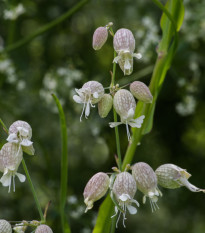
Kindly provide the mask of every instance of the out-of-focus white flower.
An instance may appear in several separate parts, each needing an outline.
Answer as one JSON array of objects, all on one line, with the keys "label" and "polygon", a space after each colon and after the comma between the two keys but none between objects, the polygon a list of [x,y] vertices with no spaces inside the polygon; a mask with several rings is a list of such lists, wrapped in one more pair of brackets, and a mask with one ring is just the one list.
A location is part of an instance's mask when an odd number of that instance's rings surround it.
[{"label": "out-of-focus white flower", "polygon": [[15,176],[17,176],[19,178],[20,182],[24,182],[26,178],[25,177],[25,176],[19,173],[17,173],[18,168],[22,160],[23,156],[23,152],[21,146],[17,144],[8,142],[2,148],[0,152],[0,171],[3,172],[3,175],[0,180],[3,186],[9,187],[9,193],[13,181],[13,190],[15,193]]},{"label": "out-of-focus white flower", "polygon": [[94,107],[93,103],[94,104],[98,103],[100,101],[104,94],[104,89],[101,83],[100,83],[96,81],[88,81],[90,82],[86,82],[80,89],[75,89],[78,95],[74,95],[73,98],[73,99],[76,103],[83,104],[83,108],[82,113],[80,117],[80,121],[85,110],[85,119],[86,117],[86,120],[90,113],[90,106],[93,107]]},{"label": "out-of-focus white flower", "polygon": [[27,226],[22,226],[24,225],[21,226],[20,224],[16,224],[15,227],[13,227],[14,232],[17,233],[25,233],[25,232],[27,228]]},{"label": "out-of-focus white flower", "polygon": [[32,129],[30,125],[27,122],[19,120],[15,122],[9,127],[9,135],[7,139],[7,141],[21,145],[23,150],[24,151],[30,155],[34,155],[35,150],[34,150],[33,146],[33,142],[31,141],[32,133]]},{"label": "out-of-focus white flower", "polygon": [[[135,181],[131,174],[127,172],[122,172],[118,174],[115,180],[113,185],[112,190],[119,205],[122,209],[123,212],[120,211],[120,213],[118,219],[116,223],[116,227],[117,227],[118,223],[121,213],[123,214],[123,226],[125,227],[124,221],[126,220],[126,211],[128,208],[129,213],[133,215],[137,213],[137,209],[131,205],[134,203],[139,207],[139,203],[135,200],[134,201],[134,196],[137,190],[136,182]],[[115,206],[115,215],[111,216],[113,217],[117,215],[119,210],[117,206]]]},{"label": "out-of-focus white flower", "polygon": [[0,233],[12,233],[12,228],[9,222],[5,220],[1,219],[0,220]]},{"label": "out-of-focus white flower", "polygon": [[195,111],[197,103],[195,99],[192,95],[188,95],[182,100],[184,101],[176,104],[176,109],[177,113],[183,116],[187,116],[193,114]]},{"label": "out-of-focus white flower", "polygon": [[130,134],[128,125],[130,125],[132,127],[140,128],[143,122],[143,119],[146,117],[143,115],[135,119],[134,118],[136,104],[135,100],[133,96],[128,90],[122,89],[121,89],[115,94],[113,103],[116,111],[120,116],[121,120],[121,122],[110,122],[109,124],[111,128],[115,127],[122,124],[125,124],[127,132],[128,140],[132,139]]},{"label": "out-of-focus white flower", "polygon": [[18,18],[18,17],[24,13],[25,13],[25,9],[23,5],[24,4],[19,3],[21,4],[19,4],[15,7],[9,10],[5,10],[4,13],[4,19],[9,20],[14,20]]},{"label": "out-of-focus white flower", "polygon": [[118,55],[118,56],[114,58],[113,62],[116,63],[118,63],[121,69],[124,73],[124,75],[129,75],[132,73],[133,69],[133,58],[135,57],[139,59],[143,56],[142,55],[138,53],[139,54],[134,53],[135,47],[135,40],[133,35],[131,31],[127,29],[121,28],[123,29],[120,29],[115,33],[113,43],[114,48]]}]

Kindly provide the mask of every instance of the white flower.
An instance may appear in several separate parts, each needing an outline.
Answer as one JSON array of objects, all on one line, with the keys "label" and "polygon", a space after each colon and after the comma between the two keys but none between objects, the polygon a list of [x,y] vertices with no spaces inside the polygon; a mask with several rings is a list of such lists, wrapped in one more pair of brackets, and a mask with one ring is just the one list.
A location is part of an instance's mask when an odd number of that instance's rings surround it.
[{"label": "white flower", "polygon": [[[134,203],[139,207],[139,203],[135,200],[134,201],[134,196],[137,190],[136,183],[134,179],[130,173],[126,172],[122,172],[118,174],[114,182],[114,184],[112,190],[112,191],[114,194],[119,206],[123,209],[122,210],[121,212],[121,209],[116,223],[116,227],[117,227],[119,219],[120,219],[121,213],[123,214],[123,225],[125,228],[124,220],[126,220],[126,212],[128,208],[129,213],[133,215],[137,213],[137,209],[131,205]],[[115,215],[111,216],[113,217],[117,215],[119,210],[119,209],[116,205],[115,207]]]},{"label": "white flower", "polygon": [[85,119],[86,117],[86,120],[90,113],[90,106],[93,107],[94,107],[93,103],[94,104],[98,103],[100,101],[104,94],[104,90],[103,85],[96,81],[88,81],[90,82],[86,82],[80,89],[75,89],[78,95],[74,95],[73,98],[73,99],[76,103],[83,104],[83,108],[82,113],[80,117],[80,122],[83,114],[85,110]]},{"label": "white flower", "polygon": [[10,142],[18,144],[22,146],[23,151],[24,151],[30,155],[33,155],[35,151],[34,152],[33,143],[34,142],[30,141],[30,140],[32,136],[32,131],[31,127],[27,122],[18,120],[20,121],[18,121],[14,122],[9,128],[9,135],[7,139],[8,142]]},{"label": "white flower", "polygon": [[121,28],[123,29],[119,29],[115,34],[113,42],[114,48],[115,50],[118,54],[118,56],[114,58],[113,63],[117,63],[121,66],[120,67],[124,73],[124,75],[129,75],[132,73],[133,69],[133,57],[135,57],[139,59],[143,56],[142,55],[138,53],[139,54],[134,53],[135,47],[135,40],[133,35],[131,31],[127,29]]},{"label": "white flower", "polygon": [[5,10],[4,13],[4,19],[9,20],[14,20],[16,19],[25,12],[25,8],[24,7],[21,3],[19,4],[14,8],[10,10]]},{"label": "white flower", "polygon": [[141,126],[145,117],[144,115],[141,116],[135,119],[134,118],[136,104],[135,100],[133,96],[128,90],[122,89],[115,94],[114,98],[114,102],[113,102],[115,110],[119,114],[121,118],[121,122],[110,122],[109,124],[111,128],[115,127],[122,124],[125,124],[127,132],[128,140],[132,139],[130,134],[128,125],[130,125],[132,127],[141,128]]},{"label": "white flower", "polygon": [[17,176],[19,178],[20,182],[24,182],[26,178],[25,177],[25,176],[19,173],[17,173],[18,168],[22,160],[23,156],[23,152],[21,146],[17,144],[8,142],[10,143],[6,143],[2,148],[0,152],[0,171],[3,172],[3,175],[0,180],[3,186],[8,186],[9,188],[9,193],[13,181],[13,191],[15,191],[15,176]]}]

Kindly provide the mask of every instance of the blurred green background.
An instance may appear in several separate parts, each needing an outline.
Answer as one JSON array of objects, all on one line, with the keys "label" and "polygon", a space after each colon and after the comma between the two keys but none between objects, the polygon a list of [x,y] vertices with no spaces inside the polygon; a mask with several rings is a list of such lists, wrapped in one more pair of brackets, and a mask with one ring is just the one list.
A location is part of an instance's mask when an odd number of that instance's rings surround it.
[{"label": "blurred green background", "polygon": [[[100,119],[96,108],[92,110],[89,120],[78,121],[83,107],[75,103],[72,98],[75,92],[75,88],[80,88],[85,81],[94,80],[101,82],[105,88],[110,85],[110,70],[112,69],[113,51],[111,35],[101,50],[95,52],[92,48],[92,36],[95,29],[110,22],[114,23],[113,29],[127,28],[132,31],[136,40],[136,51],[142,53],[142,59],[134,62],[134,71],[131,77],[124,77],[122,72],[117,66],[117,83],[128,83],[132,80],[140,79],[148,85],[156,58],[156,47],[160,40],[161,33],[159,24],[161,12],[151,1],[137,0],[111,0],[97,1],[91,0],[71,17],[19,49],[14,50],[7,54],[0,54],[0,116],[7,126],[18,120],[25,120],[31,124],[33,131],[33,139],[36,155],[32,157],[27,155],[24,156],[43,209],[51,199],[47,219],[54,232],[60,232],[60,225],[58,207],[59,201],[61,144],[60,137],[59,119],[56,106],[50,94],[55,93],[59,98],[65,111],[68,129],[69,170],[68,183],[68,196],[66,209],[73,233],[90,233],[95,223],[99,206],[102,200],[97,202],[92,210],[84,214],[85,207],[82,194],[87,181],[98,171],[111,172],[111,167],[115,166],[114,154],[116,154],[114,129],[109,128],[108,123],[114,120],[111,113],[106,119]],[[150,134],[144,137],[136,152],[134,162],[143,161],[149,164],[155,169],[163,163],[172,163],[188,170],[193,176],[189,181],[200,188],[205,188],[205,78],[205,13],[205,0],[185,0],[185,19],[179,35],[179,46],[171,68],[168,73],[158,101],[154,121],[154,127]],[[201,193],[193,193],[183,187],[177,190],[166,190],[162,188],[163,196],[158,203],[160,210],[152,214],[149,204],[143,205],[141,193],[137,192],[136,198],[141,204],[137,215],[127,217],[125,230],[120,222],[116,232],[148,233],[168,232],[181,233],[185,232],[200,233],[205,233],[205,195]],[[47,23],[55,19],[75,5],[79,1],[71,0],[41,0],[7,1],[0,1],[0,50],[9,45],[31,34]],[[16,178],[16,192],[8,193],[7,188],[0,186],[0,218],[14,221],[39,219],[38,213],[35,207],[32,195],[27,182],[21,184]],[[123,155],[126,151],[127,141],[125,127],[119,127]],[[23,7],[22,14],[15,19],[14,14],[15,7],[21,3]],[[0,133],[0,142],[2,146],[7,136],[1,128]],[[18,170],[23,172],[23,167]]]}]

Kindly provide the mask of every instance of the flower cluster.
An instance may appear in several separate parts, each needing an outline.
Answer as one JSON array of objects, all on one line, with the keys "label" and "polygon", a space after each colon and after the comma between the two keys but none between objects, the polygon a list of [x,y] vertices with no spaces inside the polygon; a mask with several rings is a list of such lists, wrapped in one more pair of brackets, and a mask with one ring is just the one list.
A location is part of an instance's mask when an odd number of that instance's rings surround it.
[{"label": "flower cluster", "polygon": [[87,207],[85,211],[86,212],[93,207],[93,203],[103,197],[107,193],[108,189],[110,190],[109,194],[115,205],[115,213],[112,217],[118,216],[116,227],[117,227],[121,214],[122,214],[123,218],[123,225],[125,228],[126,211],[133,215],[137,213],[137,208],[132,205],[134,204],[139,208],[139,203],[133,198],[138,190],[143,193],[143,205],[148,197],[150,202],[152,212],[157,210],[159,208],[157,204],[158,199],[162,194],[158,187],[158,185],[164,188],[172,189],[179,188],[183,186],[187,187],[190,191],[195,192],[205,192],[205,190],[198,188],[190,183],[188,180],[191,175],[185,170],[173,164],[165,164],[158,167],[155,172],[147,163],[139,162],[134,164],[131,168],[132,174],[127,171],[122,172],[117,169],[112,169],[116,172],[109,177],[106,173],[100,172],[94,175],[88,182],[84,190],[84,201]]},{"label": "flower cluster", "polygon": [[15,176],[19,177],[20,182],[24,182],[26,178],[25,176],[17,172],[19,166],[23,158],[23,151],[30,155],[34,155],[34,152],[33,143],[31,140],[32,135],[32,131],[31,127],[27,122],[18,120],[20,121],[18,121],[14,122],[9,128],[9,135],[7,139],[8,143],[4,144],[0,151],[0,170],[3,174],[3,175],[0,180],[3,186],[8,186],[10,191],[12,183],[13,181],[13,191],[15,191]]}]

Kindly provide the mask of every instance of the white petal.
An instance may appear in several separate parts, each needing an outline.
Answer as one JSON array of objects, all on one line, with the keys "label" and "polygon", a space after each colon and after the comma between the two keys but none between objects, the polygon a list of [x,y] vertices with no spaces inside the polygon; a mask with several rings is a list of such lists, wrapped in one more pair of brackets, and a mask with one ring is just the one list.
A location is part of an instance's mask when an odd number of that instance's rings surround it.
[{"label": "white petal", "polygon": [[122,194],[119,198],[120,200],[124,202],[130,199],[131,199],[129,195],[127,194]]},{"label": "white petal", "polygon": [[30,146],[34,143],[32,142],[31,141],[27,139],[23,139],[20,144],[23,146],[29,147]]},{"label": "white petal", "polygon": [[130,110],[129,108],[128,115],[128,119],[131,118],[133,118],[134,114],[134,109],[132,107]]},{"label": "white petal", "polygon": [[130,205],[127,205],[127,210],[128,208],[129,213],[133,215],[137,213],[137,209],[134,207]]},{"label": "white petal", "polygon": [[137,123],[130,121],[128,123],[132,128],[136,128],[134,127],[139,128],[142,126]]},{"label": "white petal", "polygon": [[114,58],[113,63],[118,63],[118,62],[121,58],[121,56],[118,56]]},{"label": "white petal", "polygon": [[8,142],[18,143],[18,139],[16,134],[14,133],[13,133],[9,135],[7,139]]},{"label": "white petal", "polygon": [[98,98],[99,96],[98,92],[94,92],[93,95],[94,98]]},{"label": "white petal", "polygon": [[120,122],[110,122],[109,125],[112,129],[113,128],[124,123]]},{"label": "white petal", "polygon": [[[18,129],[20,133],[21,136],[26,137],[29,135],[29,131],[26,129],[22,127],[19,127],[20,129]],[[18,128],[18,127],[17,127],[17,128]]]},{"label": "white petal", "polygon": [[75,95],[74,94],[73,99],[76,103],[80,103],[81,105],[82,101],[81,98],[77,95]]},{"label": "white petal", "polygon": [[91,104],[87,103],[85,111],[85,117],[89,116],[90,112],[90,105]]},{"label": "white petal", "polygon": [[133,198],[131,202],[134,203],[139,207],[141,205],[134,199]]},{"label": "white petal", "polygon": [[132,67],[129,59],[127,59],[129,58],[125,59],[124,69],[129,71],[131,68]]},{"label": "white petal", "polygon": [[140,53],[134,53],[133,56],[134,57],[138,59],[141,59],[142,58],[142,54]]},{"label": "white petal", "polygon": [[23,174],[18,173],[14,174],[19,178],[20,182],[25,182],[26,178]]},{"label": "white petal", "polygon": [[8,172],[10,173],[3,173],[5,174],[1,177],[0,182],[1,182],[4,187],[5,185],[5,187],[10,185],[11,183],[12,173]]}]

